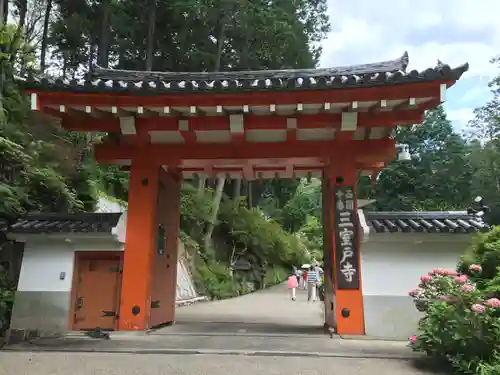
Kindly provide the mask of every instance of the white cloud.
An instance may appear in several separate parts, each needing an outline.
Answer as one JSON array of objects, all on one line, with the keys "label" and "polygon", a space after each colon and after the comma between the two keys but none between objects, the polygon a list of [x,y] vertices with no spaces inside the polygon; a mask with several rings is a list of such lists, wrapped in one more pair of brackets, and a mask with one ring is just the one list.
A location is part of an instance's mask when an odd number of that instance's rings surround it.
[{"label": "white cloud", "polygon": [[479,85],[467,91],[461,96],[460,101],[458,104],[465,104],[469,102],[473,102],[475,103],[485,100],[483,99],[492,95],[490,90],[488,86],[486,85]]},{"label": "white cloud", "polygon": [[[467,81],[468,91],[450,105],[449,116],[457,125],[466,123],[471,117],[473,109],[466,107],[480,104],[488,99],[489,94],[486,84],[491,78],[499,73],[499,66],[490,64],[489,60],[500,53],[500,23],[497,18],[500,13],[500,0],[478,0],[473,2],[469,0],[419,0],[416,4],[415,0],[356,0],[349,2],[342,0],[328,0],[332,31],[323,44],[323,54],[319,64],[324,67],[374,62],[398,58],[404,51],[408,51],[410,59],[410,69],[420,70],[436,66],[437,59],[454,67],[468,61],[471,70],[461,78]],[[475,104],[467,104],[468,100]]]},{"label": "white cloud", "polygon": [[497,68],[489,63],[489,59],[500,53],[500,22],[495,18],[500,12],[500,3],[495,0],[479,0],[473,3],[468,0],[420,0],[417,6],[414,1],[404,0],[355,0],[355,4],[341,0],[328,0],[329,10],[333,30],[323,44],[324,51],[321,61],[322,66],[380,61],[397,57],[405,50],[409,50],[411,66],[419,69],[435,65],[437,58],[448,64],[459,64],[468,61],[474,74],[491,76],[497,72]]},{"label": "white cloud", "polygon": [[474,115],[473,113],[474,109],[472,108],[461,108],[459,109],[448,109],[447,112],[447,118],[451,121],[456,122],[454,123],[466,125],[469,121],[473,119]]}]

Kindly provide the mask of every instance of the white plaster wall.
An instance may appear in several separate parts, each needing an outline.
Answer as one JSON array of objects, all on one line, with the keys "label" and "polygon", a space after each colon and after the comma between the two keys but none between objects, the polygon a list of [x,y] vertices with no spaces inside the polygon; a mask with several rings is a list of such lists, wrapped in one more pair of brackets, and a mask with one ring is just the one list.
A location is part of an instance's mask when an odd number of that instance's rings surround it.
[{"label": "white plaster wall", "polygon": [[[44,238],[39,236],[30,238],[23,238],[26,242],[18,286],[18,291],[33,292],[71,292],[75,251],[123,251],[123,244],[114,241],[110,238],[89,240],[75,238],[71,242],[67,242],[62,238]],[[197,297],[191,275],[181,259],[177,265],[177,293],[176,300],[180,301]],[[182,255],[184,251],[183,244],[179,241],[179,251]],[[65,273],[63,281],[60,279],[61,271]]]},{"label": "white plaster wall", "polygon": [[[27,239],[25,246],[18,285],[18,291],[59,292],[67,292],[71,291],[74,262],[74,255],[75,251],[119,251],[123,250],[123,245],[108,239],[102,239],[91,241],[73,239],[71,243],[61,239],[45,239],[37,238],[31,240]],[[65,273],[63,281],[61,279],[61,272]]]},{"label": "white plaster wall", "polygon": [[[74,252],[70,249],[64,246],[45,245],[33,246],[27,245],[25,247],[18,285],[18,291],[57,292],[68,292],[71,290],[74,260]],[[60,281],[60,272],[65,272],[65,279]]]},{"label": "white plaster wall", "polygon": [[370,235],[370,240],[361,246],[361,260],[365,318],[365,329],[367,335],[386,338],[406,339],[416,331],[418,321],[422,315],[416,311],[408,292],[417,287],[420,277],[436,267],[455,269],[459,258],[469,245],[471,237],[467,235],[433,234],[392,234]]},{"label": "white plaster wall", "polygon": [[363,289],[363,295],[383,295],[406,296],[409,290],[415,288],[419,282],[419,278],[436,267],[455,269],[460,256],[465,250],[466,246],[461,248],[452,243],[440,242],[436,243],[428,242],[417,244],[411,241],[404,243],[383,243],[370,241],[362,246],[361,257]]}]

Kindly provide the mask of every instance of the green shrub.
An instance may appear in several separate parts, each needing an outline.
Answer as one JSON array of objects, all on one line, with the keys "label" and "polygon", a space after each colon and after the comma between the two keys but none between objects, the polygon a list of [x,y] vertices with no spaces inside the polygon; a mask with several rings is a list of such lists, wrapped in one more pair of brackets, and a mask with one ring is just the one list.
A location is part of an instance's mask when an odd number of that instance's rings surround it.
[{"label": "green shrub", "polygon": [[8,279],[6,270],[0,264],[0,337],[8,327],[14,301],[14,289]]},{"label": "green shrub", "polygon": [[[219,207],[218,220],[214,234],[213,249],[200,246],[206,226],[210,218],[212,196],[210,190],[202,197],[198,197],[196,187],[186,183],[182,186],[181,205],[181,239],[191,248],[197,250],[197,257],[194,262],[196,269],[193,276],[197,290],[213,299],[225,299],[253,291],[252,284],[257,288],[275,285],[286,280],[292,268],[308,261],[302,237],[286,232],[278,222],[265,216],[262,210],[255,208],[247,208],[242,200],[225,199]],[[230,264],[234,266],[238,260],[252,264],[250,269],[231,272]]]},{"label": "green shrub", "polygon": [[227,227],[234,242],[242,248],[257,255],[261,258],[266,260],[268,264],[282,267],[292,269],[293,265],[302,264],[306,259],[306,255],[302,243],[298,237],[284,230],[278,222],[265,217],[262,211],[255,208],[249,209],[241,205],[235,205],[232,201],[221,204],[219,215],[219,219],[223,225]]},{"label": "green shrub", "polygon": [[[479,288],[483,288],[486,282],[493,279],[497,274],[497,268],[500,267],[500,226],[495,226],[490,232],[478,234],[474,239],[472,244],[460,261],[457,268],[459,272],[469,275],[473,280],[477,282]],[[479,273],[470,271],[470,266],[474,264],[481,266],[481,272]]]},{"label": "green shrub", "polygon": [[279,284],[280,283],[285,281],[289,275],[289,272],[285,269],[281,267],[274,267],[266,269],[266,272],[264,280],[265,286],[268,287]]},{"label": "green shrub", "polygon": [[237,285],[233,280],[228,267],[220,263],[213,262],[209,264],[205,263],[198,265],[193,276],[195,285],[198,291],[205,294],[209,298],[214,300],[223,299],[234,297],[239,295],[239,289]]}]

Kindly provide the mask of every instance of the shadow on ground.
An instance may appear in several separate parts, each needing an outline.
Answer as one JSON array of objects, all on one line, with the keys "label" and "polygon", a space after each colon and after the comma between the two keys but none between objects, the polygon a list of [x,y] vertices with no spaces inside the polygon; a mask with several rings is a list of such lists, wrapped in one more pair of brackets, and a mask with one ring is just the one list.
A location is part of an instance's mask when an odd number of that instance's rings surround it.
[{"label": "shadow on ground", "polygon": [[307,335],[325,335],[323,327],[312,325],[298,325],[271,323],[255,323],[221,322],[186,322],[181,321],[175,323],[175,325],[158,330],[152,331],[150,335],[222,335],[232,336],[235,335],[242,335],[249,336],[253,335],[260,336],[284,336],[289,337]]},{"label": "shadow on ground", "polygon": [[433,374],[438,375],[446,375],[457,374],[448,362],[427,357],[423,357],[421,358],[412,359],[411,363],[414,368],[425,373]]}]

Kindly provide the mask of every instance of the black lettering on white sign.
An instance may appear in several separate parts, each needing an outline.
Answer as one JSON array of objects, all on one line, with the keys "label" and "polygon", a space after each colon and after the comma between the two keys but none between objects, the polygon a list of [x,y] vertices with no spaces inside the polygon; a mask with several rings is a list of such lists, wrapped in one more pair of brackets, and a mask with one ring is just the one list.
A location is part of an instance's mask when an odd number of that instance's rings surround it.
[{"label": "black lettering on white sign", "polygon": [[334,211],[334,221],[335,237],[336,241],[335,248],[337,289],[359,289],[360,285],[359,264],[359,243],[358,239],[359,225],[359,221],[355,207],[355,199],[354,188],[350,186],[335,186],[334,191],[334,200],[335,204]]}]

